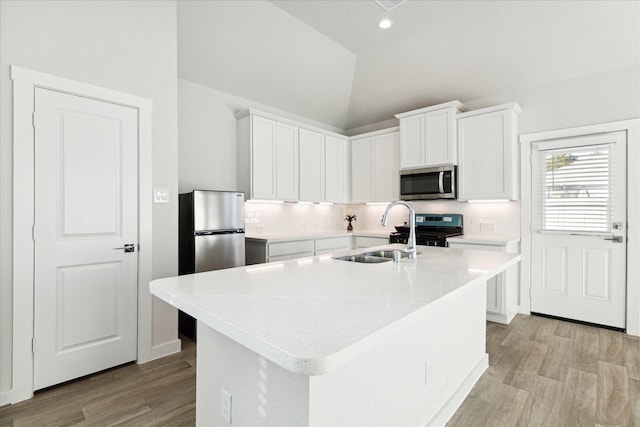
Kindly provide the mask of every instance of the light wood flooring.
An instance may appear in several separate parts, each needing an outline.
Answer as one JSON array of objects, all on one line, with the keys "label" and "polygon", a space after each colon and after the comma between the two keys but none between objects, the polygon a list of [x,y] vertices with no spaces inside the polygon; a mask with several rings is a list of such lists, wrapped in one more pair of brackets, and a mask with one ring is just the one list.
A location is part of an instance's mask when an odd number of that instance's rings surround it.
[{"label": "light wood flooring", "polygon": [[[640,426],[640,340],[614,331],[540,317],[518,315],[509,326],[487,322],[487,349],[490,359],[490,366],[451,420],[449,426]],[[183,343],[183,352],[141,365],[131,364],[94,375],[37,393],[32,400],[0,408],[0,426],[195,426],[195,367],[196,345],[187,339]]]}]

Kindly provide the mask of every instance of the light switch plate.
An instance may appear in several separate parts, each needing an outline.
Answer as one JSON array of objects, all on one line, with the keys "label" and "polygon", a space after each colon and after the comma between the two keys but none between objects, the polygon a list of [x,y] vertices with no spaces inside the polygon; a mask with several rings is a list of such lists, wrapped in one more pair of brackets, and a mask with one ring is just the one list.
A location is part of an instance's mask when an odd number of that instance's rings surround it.
[{"label": "light switch plate", "polygon": [[165,188],[154,188],[153,198],[153,202],[156,203],[169,203],[169,189]]}]

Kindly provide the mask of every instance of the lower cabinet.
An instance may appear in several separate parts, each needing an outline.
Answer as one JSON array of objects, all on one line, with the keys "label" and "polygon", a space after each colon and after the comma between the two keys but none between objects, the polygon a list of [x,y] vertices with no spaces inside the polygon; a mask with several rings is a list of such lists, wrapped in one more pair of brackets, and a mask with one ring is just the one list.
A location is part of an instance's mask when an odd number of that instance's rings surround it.
[{"label": "lower cabinet", "polygon": [[[508,325],[517,313],[517,295],[519,287],[519,282],[518,265],[515,265],[504,272],[487,281],[487,320]],[[482,250],[491,251],[498,251],[518,254],[519,250],[517,241],[505,242],[501,244],[472,243],[468,242],[463,243],[459,242],[449,241],[449,248]]]},{"label": "lower cabinet", "polygon": [[315,255],[320,255],[345,250],[350,250],[352,246],[352,236],[339,236],[341,237],[336,237],[315,239]]},{"label": "lower cabinet", "polygon": [[245,256],[247,265],[287,260],[331,253],[336,252],[382,245],[389,244],[388,237],[375,237],[346,235],[342,236],[324,237],[312,239],[271,242],[266,239],[245,238]]},{"label": "lower cabinet", "polygon": [[380,237],[358,236],[354,236],[355,241],[354,242],[354,249],[364,248],[389,244],[389,237]]}]

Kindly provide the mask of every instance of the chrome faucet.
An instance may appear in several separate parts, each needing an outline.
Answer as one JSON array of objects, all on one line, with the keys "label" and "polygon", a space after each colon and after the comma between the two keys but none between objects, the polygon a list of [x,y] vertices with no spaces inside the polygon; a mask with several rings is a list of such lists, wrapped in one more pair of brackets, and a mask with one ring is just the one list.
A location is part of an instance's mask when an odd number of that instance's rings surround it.
[{"label": "chrome faucet", "polygon": [[381,226],[386,226],[388,219],[388,215],[391,208],[396,205],[403,205],[407,207],[410,211],[409,222],[410,233],[408,238],[406,250],[410,259],[416,259],[416,248],[415,225],[415,212],[412,206],[407,202],[403,200],[397,200],[390,203],[387,207],[382,217],[381,222]]}]

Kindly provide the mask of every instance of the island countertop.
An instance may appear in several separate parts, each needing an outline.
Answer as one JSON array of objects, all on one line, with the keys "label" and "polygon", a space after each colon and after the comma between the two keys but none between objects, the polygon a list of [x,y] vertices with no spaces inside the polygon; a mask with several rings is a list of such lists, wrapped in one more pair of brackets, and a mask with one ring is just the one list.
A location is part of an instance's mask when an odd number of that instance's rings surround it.
[{"label": "island countertop", "polygon": [[[292,372],[308,375],[319,375],[340,367],[401,329],[412,324],[412,319],[432,304],[453,298],[457,289],[487,280],[520,261],[520,254],[418,246],[418,259],[374,264],[365,264],[336,260],[327,255],[180,276],[155,280],[150,283],[151,293],[197,319],[206,325],[273,362]],[[402,250],[406,245],[394,244],[376,248]],[[361,249],[344,253],[359,253]]]}]

